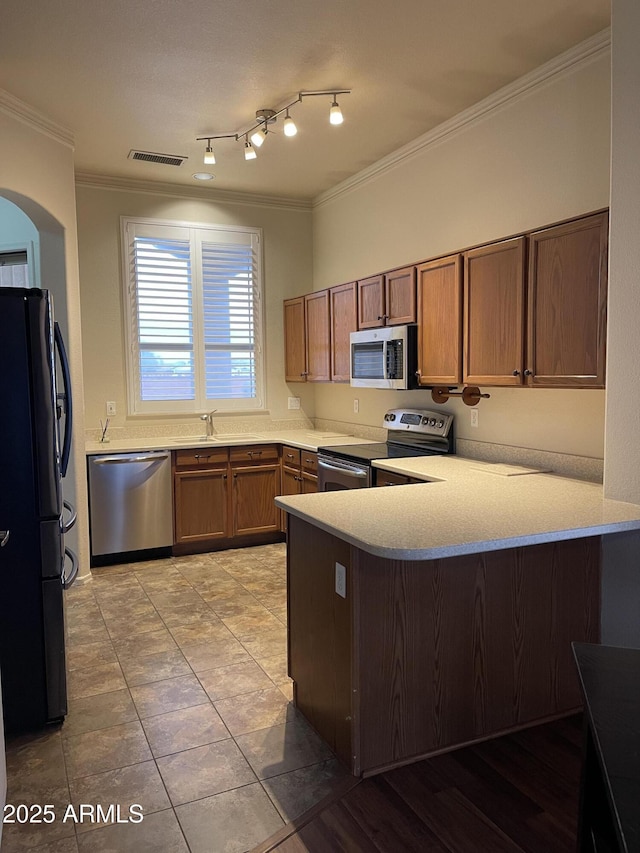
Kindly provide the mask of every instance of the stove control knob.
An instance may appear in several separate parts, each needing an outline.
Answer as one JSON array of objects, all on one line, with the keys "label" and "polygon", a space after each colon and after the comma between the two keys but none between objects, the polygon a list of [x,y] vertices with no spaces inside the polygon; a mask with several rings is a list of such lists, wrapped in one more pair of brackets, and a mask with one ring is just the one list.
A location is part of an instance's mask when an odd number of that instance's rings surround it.
[{"label": "stove control knob", "polygon": [[438,420],[436,423],[436,427],[438,428],[442,428],[444,425],[444,424],[443,420]]},{"label": "stove control knob", "polygon": [[393,413],[392,412],[389,416],[389,420],[393,422],[394,421],[396,420],[396,415]]},{"label": "stove control knob", "polygon": [[429,426],[435,426],[436,422],[436,419],[434,418],[430,418],[429,421]]},{"label": "stove control knob", "polygon": [[426,417],[423,417],[422,420],[422,425],[427,425],[429,421],[430,420]]}]

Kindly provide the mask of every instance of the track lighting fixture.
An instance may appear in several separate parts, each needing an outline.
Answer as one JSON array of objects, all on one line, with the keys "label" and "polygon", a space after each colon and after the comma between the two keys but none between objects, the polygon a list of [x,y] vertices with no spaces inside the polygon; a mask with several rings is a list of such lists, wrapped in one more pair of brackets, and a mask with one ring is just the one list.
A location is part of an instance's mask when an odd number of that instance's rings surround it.
[{"label": "track lighting fixture", "polygon": [[307,91],[299,92],[297,98],[278,110],[264,109],[256,110],[256,122],[245,131],[235,133],[217,134],[197,138],[197,141],[206,141],[204,162],[209,165],[213,165],[216,161],[211,144],[211,140],[229,138],[238,141],[244,139],[244,155],[246,160],[256,159],[256,149],[262,146],[271,130],[269,126],[275,124],[279,116],[285,113],[283,124],[283,131],[285,136],[291,137],[296,135],[298,128],[288,112],[294,105],[301,102],[304,98],[314,96],[331,96],[332,100],[329,116],[330,123],[337,126],[343,123],[343,115],[337,100],[338,95],[349,94],[351,90],[331,90]]}]

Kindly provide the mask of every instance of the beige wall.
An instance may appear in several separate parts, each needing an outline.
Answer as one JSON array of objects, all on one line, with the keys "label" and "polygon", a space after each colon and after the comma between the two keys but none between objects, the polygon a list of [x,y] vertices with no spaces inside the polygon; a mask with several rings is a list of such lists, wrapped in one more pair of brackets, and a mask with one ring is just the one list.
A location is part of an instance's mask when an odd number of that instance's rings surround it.
[{"label": "beige wall", "polygon": [[[263,228],[267,407],[273,419],[299,418],[302,413],[313,417],[313,389],[289,390],[284,382],[282,300],[311,288],[311,211],[272,205],[229,204],[203,198],[185,198],[156,191],[151,192],[116,190],[79,183],[77,193],[82,319],[84,340],[85,406],[87,428],[98,428],[100,419],[105,419],[105,400],[114,400],[117,405],[117,416],[111,420],[114,428],[136,425],[180,422],[193,419],[177,418],[127,418],[125,365],[124,357],[120,238],[120,215],[138,216],[203,223],[232,224]],[[302,396],[301,411],[287,410],[287,395]]]},{"label": "beige wall", "polygon": [[[602,208],[609,205],[609,162],[610,58],[606,39],[601,39],[599,48],[553,77],[538,71],[529,88],[509,100],[489,99],[500,104],[487,111],[482,104],[457,119],[456,129],[416,150],[365,180],[350,183],[319,200],[314,211],[314,290],[524,231]],[[470,428],[469,408],[451,400],[445,408],[456,413],[459,437],[603,458],[604,392],[591,390],[489,389],[492,399],[479,402],[479,428]],[[404,402],[421,407],[432,405],[429,392],[400,393],[319,386],[316,392],[316,417],[377,425],[386,409]],[[359,397],[360,414],[353,414],[353,397]]]},{"label": "beige wall", "polygon": [[69,357],[74,398],[74,439],[71,463],[64,485],[65,495],[78,509],[78,523],[65,540],[78,552],[82,572],[88,573],[89,561],[87,507],[84,443],[82,356],[78,282],[78,264],[72,139],[69,134],[32,110],[0,89],[0,195],[16,205],[31,219],[39,233],[40,251],[41,286],[53,292],[56,316],[65,335]]}]

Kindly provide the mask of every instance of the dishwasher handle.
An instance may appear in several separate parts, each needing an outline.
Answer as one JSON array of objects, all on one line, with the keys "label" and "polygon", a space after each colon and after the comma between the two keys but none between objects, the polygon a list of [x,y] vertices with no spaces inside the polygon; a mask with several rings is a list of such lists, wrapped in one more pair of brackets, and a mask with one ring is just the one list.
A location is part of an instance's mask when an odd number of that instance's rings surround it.
[{"label": "dishwasher handle", "polygon": [[93,458],[92,462],[97,465],[112,464],[127,464],[157,461],[163,459],[169,458],[169,452],[164,452],[160,453],[140,456],[124,456],[120,455],[97,457]]}]

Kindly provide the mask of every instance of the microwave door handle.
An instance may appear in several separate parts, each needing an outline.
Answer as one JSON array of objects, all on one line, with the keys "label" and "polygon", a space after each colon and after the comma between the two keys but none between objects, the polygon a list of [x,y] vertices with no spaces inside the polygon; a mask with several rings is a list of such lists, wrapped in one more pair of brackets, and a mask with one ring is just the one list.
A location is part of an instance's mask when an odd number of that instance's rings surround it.
[{"label": "microwave door handle", "polygon": [[388,341],[384,339],[383,344],[383,379],[387,380],[389,379],[388,362]]}]

